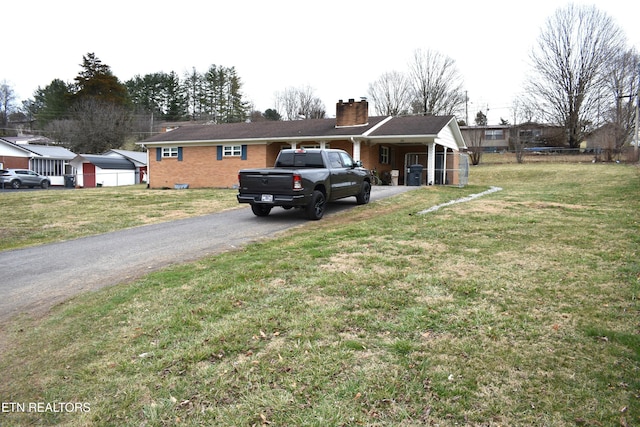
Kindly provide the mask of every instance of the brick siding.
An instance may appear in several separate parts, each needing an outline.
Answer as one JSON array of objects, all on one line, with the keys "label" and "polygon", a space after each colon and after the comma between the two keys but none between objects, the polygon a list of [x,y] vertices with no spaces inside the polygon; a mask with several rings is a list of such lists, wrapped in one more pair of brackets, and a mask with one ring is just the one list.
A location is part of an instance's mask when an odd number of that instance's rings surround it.
[{"label": "brick siding", "polygon": [[162,158],[161,161],[157,161],[154,148],[149,157],[149,188],[173,188],[175,184],[189,184],[190,188],[234,188],[237,184],[237,174],[240,169],[265,167],[267,163],[267,154],[269,146],[265,145],[247,145],[247,160],[241,160],[241,157],[223,157],[221,161],[217,159],[218,146],[190,146],[182,148],[182,161],[175,158]]},{"label": "brick siding", "polygon": [[7,169],[9,168],[24,169],[29,169],[29,159],[26,157],[0,156],[0,163],[2,163],[3,167]]},{"label": "brick siding", "polygon": [[[237,184],[237,174],[240,169],[270,167],[274,165],[276,157],[281,149],[290,147],[285,143],[247,145],[247,159],[243,160],[239,157],[223,157],[221,161],[217,159],[218,146],[188,146],[182,148],[182,161],[175,158],[162,158],[160,162],[156,160],[155,148],[151,148],[151,152],[149,156],[149,188],[173,188],[175,184],[189,184],[189,188],[235,188]],[[371,146],[365,142],[361,146],[361,159],[365,167],[377,170],[379,174],[395,169],[400,169],[400,183],[404,182],[404,157],[407,152],[423,151],[426,155],[426,147],[422,145],[412,146],[397,146],[389,145],[392,164],[379,164],[379,144]],[[353,149],[351,141],[331,141],[330,147],[334,149],[342,149],[353,155]],[[457,169],[458,161],[457,156],[447,157],[447,168]],[[457,184],[459,178],[457,172],[448,174],[449,184]]]}]

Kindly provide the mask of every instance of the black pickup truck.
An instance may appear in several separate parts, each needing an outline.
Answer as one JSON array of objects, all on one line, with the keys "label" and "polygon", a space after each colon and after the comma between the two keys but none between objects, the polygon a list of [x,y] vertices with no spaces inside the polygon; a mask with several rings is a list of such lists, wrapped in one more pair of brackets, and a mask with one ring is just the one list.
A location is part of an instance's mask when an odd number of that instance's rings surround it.
[{"label": "black pickup truck", "polygon": [[304,208],[309,219],[318,220],[322,218],[327,202],[348,197],[355,196],[358,204],[369,203],[371,187],[369,171],[358,161],[354,161],[348,153],[342,150],[330,149],[287,149],[280,152],[273,168],[253,169],[240,170],[238,174],[239,190],[237,198],[240,203],[249,203],[255,216],[267,216],[275,205],[286,209],[295,208]]}]

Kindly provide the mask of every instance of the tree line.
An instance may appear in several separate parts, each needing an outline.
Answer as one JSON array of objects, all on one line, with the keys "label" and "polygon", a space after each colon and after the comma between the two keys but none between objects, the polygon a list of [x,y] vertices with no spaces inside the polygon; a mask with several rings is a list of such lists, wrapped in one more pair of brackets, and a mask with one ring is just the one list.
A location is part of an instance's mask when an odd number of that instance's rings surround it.
[{"label": "tree line", "polygon": [[[204,73],[193,69],[181,76],[174,72],[138,75],[122,84],[92,52],[83,58],[80,72],[71,85],[56,79],[47,86],[36,90],[33,98],[23,102],[22,108],[13,114],[36,123],[36,131],[68,145],[75,152],[94,153],[121,146],[132,134],[138,139],[149,137],[158,121],[193,121],[215,123],[268,120],[293,120],[326,117],[326,108],[311,87],[290,87],[275,93],[274,107],[260,113],[244,99],[241,80],[234,67],[212,65]],[[640,58],[634,48],[628,49],[625,34],[608,15],[592,6],[578,6],[570,4],[548,18],[530,55],[532,66],[530,77],[523,84],[525,92],[514,97],[511,118],[501,118],[501,124],[535,122],[558,126],[564,129],[565,145],[575,149],[592,130],[606,126],[610,128],[607,138],[613,147],[620,147],[632,137],[639,82],[637,76]],[[437,51],[416,49],[405,71],[387,71],[369,85],[368,93],[377,115],[401,115],[410,114],[466,116],[465,111],[468,101],[462,77],[453,59]],[[0,127],[6,128],[11,115],[12,90],[4,82],[0,87]],[[476,116],[476,126],[486,126],[486,115],[480,110]],[[481,143],[467,142],[472,152],[481,150]],[[459,124],[467,125],[465,117]]]},{"label": "tree line", "polygon": [[38,87],[31,99],[23,101],[22,108],[10,114],[11,104],[14,99],[11,88],[4,82],[0,87],[0,100],[4,100],[0,126],[5,131],[10,118],[13,122],[28,121],[38,133],[46,136],[78,153],[100,153],[112,148],[121,148],[129,139],[140,140],[152,135],[160,122],[196,121],[215,124],[267,120],[296,120],[302,118],[325,118],[326,110],[320,99],[316,97],[310,87],[297,88],[291,87],[275,94],[275,108],[267,109],[264,113],[254,110],[252,105],[243,98],[242,81],[234,67],[212,65],[204,72],[199,72],[194,68],[181,77],[175,72],[160,72],[135,76],[123,84],[93,52],[84,56],[78,76],[69,84],[57,78],[44,88]]},{"label": "tree line", "polygon": [[[563,139],[560,143],[574,149],[594,130],[604,128],[601,145],[606,146],[609,153],[613,153],[633,139],[636,131],[635,111],[639,101],[640,69],[640,57],[635,49],[628,47],[625,34],[610,16],[593,6],[570,4],[558,10],[547,19],[529,56],[532,67],[530,74],[523,82],[524,92],[513,97],[512,117],[501,118],[501,124],[543,123],[563,129]],[[453,114],[459,117],[465,117],[463,109],[467,101],[459,73],[454,60],[438,52],[417,50],[406,71],[390,71],[382,74],[378,80],[370,84],[369,92],[378,114],[387,115],[412,114]],[[482,149],[482,137],[466,141],[473,156],[478,162]],[[486,115],[480,110],[475,119],[476,126],[486,126]],[[523,141],[512,141],[518,147]],[[469,125],[464,119],[458,123]],[[504,54],[508,61],[509,52]]]}]

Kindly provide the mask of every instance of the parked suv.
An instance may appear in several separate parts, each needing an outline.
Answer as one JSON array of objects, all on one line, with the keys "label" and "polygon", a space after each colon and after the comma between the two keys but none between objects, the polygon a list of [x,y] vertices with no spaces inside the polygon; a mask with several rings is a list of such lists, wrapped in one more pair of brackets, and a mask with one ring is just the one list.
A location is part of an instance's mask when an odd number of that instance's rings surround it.
[{"label": "parked suv", "polygon": [[27,169],[2,169],[0,172],[0,186],[4,188],[9,185],[15,189],[19,189],[22,185],[31,188],[38,186],[42,188],[47,188],[51,185],[49,178]]}]

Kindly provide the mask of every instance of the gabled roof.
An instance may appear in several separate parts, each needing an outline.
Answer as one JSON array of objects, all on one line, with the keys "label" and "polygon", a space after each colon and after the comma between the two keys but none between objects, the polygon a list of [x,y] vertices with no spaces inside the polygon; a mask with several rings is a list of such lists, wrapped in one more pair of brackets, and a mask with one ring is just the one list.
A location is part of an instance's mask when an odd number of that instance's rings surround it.
[{"label": "gabled roof", "polygon": [[34,156],[30,157],[36,157],[65,160],[72,160],[76,155],[72,152],[64,147],[53,145],[39,145],[23,143],[17,143],[16,140],[23,140],[19,137],[2,137],[0,141],[14,148],[16,148]]},{"label": "gabled roof", "polygon": [[435,142],[443,146],[456,150],[466,148],[465,142],[459,127],[454,116],[403,116],[390,118],[379,127],[375,129],[367,135],[367,139],[376,142],[384,142],[396,144],[421,144]]},{"label": "gabled roof", "polygon": [[36,154],[41,157],[48,158],[68,160],[72,159],[77,155],[64,147],[56,146],[32,145],[20,145],[30,151]]},{"label": "gabled roof", "polygon": [[47,137],[36,135],[22,135],[20,136],[9,136],[3,137],[4,140],[9,141],[16,144],[22,145],[26,144],[45,145],[53,144],[55,142]]},{"label": "gabled roof", "polygon": [[84,163],[88,162],[102,169],[129,170],[134,170],[135,168],[134,164],[127,159],[120,157],[99,155],[83,154],[75,157],[72,163]]},{"label": "gabled roof", "polygon": [[12,142],[5,137],[0,139],[0,153],[5,154],[6,149],[11,150],[11,155],[17,155],[17,153],[20,153],[21,157],[30,157],[33,153],[25,149],[22,145]]},{"label": "gabled roof", "polygon": [[424,135],[435,136],[455,117],[451,116],[399,116],[385,122],[384,125],[372,132],[370,136],[411,136]]},{"label": "gabled roof", "polygon": [[147,152],[133,151],[116,149],[112,149],[102,154],[105,156],[118,157],[125,158],[133,163],[137,166],[145,166],[147,163]]},{"label": "gabled roof", "polygon": [[171,131],[155,135],[138,144],[149,146],[159,146],[179,143],[201,145],[227,143],[241,143],[245,144],[281,141],[312,141],[356,138],[362,140],[396,143],[426,143],[435,141],[455,149],[466,147],[454,116],[410,116],[402,117],[378,116],[369,118],[365,125],[342,127],[336,127],[336,118],[290,121],[269,121],[250,123],[215,124],[201,125],[187,125]]},{"label": "gabled roof", "polygon": [[347,137],[358,136],[370,129],[386,117],[371,117],[366,125],[336,128],[336,119],[318,119],[287,121],[264,121],[260,122],[194,125],[187,125],[171,131],[156,135],[144,141],[142,144],[167,142],[226,141],[262,142],[266,140],[296,140]]}]

